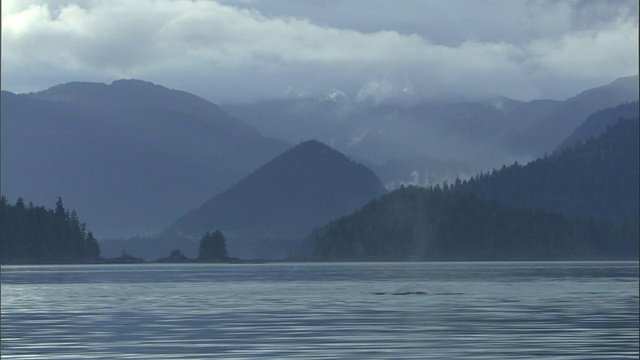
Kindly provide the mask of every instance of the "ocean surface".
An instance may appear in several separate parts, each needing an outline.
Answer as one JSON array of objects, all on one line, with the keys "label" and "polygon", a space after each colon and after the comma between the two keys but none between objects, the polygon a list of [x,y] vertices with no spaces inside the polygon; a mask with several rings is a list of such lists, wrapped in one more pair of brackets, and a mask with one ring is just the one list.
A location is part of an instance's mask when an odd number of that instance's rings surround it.
[{"label": "ocean surface", "polygon": [[639,335],[638,262],[528,262],[510,263],[486,262],[482,263],[336,263],[212,265],[208,264],[162,265],[3,266],[1,274],[1,359],[416,359],[637,359]]}]

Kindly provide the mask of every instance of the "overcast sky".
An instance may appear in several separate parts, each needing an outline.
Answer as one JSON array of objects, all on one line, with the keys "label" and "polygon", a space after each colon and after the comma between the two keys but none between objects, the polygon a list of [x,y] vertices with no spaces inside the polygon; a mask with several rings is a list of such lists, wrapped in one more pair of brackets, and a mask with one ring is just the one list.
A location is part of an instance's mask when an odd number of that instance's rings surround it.
[{"label": "overcast sky", "polygon": [[541,98],[565,99],[587,88],[607,84],[616,78],[638,74],[638,0],[567,0],[563,1],[507,0],[308,0],[220,0],[2,0],[2,89],[17,92],[38,91],[57,84],[73,81],[109,82],[123,78],[135,78],[194,93],[218,103],[296,96],[322,96],[338,90],[360,100],[385,101],[391,99],[437,97],[454,95],[477,97],[500,95],[522,100]]}]

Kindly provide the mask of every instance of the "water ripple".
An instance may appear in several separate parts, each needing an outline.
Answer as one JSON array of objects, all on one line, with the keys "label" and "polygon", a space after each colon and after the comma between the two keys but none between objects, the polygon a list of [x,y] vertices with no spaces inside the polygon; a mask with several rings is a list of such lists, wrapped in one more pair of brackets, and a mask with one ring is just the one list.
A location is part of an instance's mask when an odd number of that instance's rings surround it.
[{"label": "water ripple", "polygon": [[[319,359],[431,359],[454,358],[479,359],[565,359],[638,358],[638,263],[424,263],[420,264],[301,264],[223,265],[181,265],[2,267],[2,359],[242,359],[268,358]],[[391,296],[395,291],[408,285],[422,296]]]}]

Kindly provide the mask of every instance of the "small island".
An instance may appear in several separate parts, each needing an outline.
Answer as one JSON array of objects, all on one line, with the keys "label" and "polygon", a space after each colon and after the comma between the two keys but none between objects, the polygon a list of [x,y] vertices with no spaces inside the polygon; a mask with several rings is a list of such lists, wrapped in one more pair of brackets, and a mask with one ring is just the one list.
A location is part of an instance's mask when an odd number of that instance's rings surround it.
[{"label": "small island", "polygon": [[240,259],[235,259],[229,258],[226,245],[226,239],[220,230],[213,233],[207,231],[205,235],[200,239],[199,244],[198,257],[194,259],[188,257],[179,249],[172,250],[169,256],[153,261],[156,263],[198,263],[209,262],[224,263]]},{"label": "small island", "polygon": [[186,257],[180,249],[171,250],[170,256],[153,261],[155,263],[241,263],[256,262],[254,261],[247,261],[236,258],[229,257],[226,244],[226,239],[221,231],[217,230],[212,233],[208,230],[199,242],[198,257],[194,259]]},{"label": "small island", "polygon": [[132,255],[127,254],[126,249],[123,249],[120,257],[113,258],[109,258],[102,261],[100,262],[107,264],[129,264],[144,263],[145,261],[144,259],[132,256]]}]

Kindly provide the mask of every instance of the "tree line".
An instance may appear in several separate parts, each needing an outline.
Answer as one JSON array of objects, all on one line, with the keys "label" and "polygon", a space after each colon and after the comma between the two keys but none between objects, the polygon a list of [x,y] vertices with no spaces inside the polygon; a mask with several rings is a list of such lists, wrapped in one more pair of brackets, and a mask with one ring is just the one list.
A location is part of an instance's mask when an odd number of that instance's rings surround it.
[{"label": "tree line", "polygon": [[[75,210],[70,211],[64,208],[62,198],[58,198],[54,209],[47,209],[43,206],[36,206],[32,203],[26,205],[23,199],[19,198],[14,205],[9,203],[6,197],[2,196],[0,200],[0,263],[69,263],[102,261],[98,242],[91,231],[87,230],[86,223],[81,223]],[[212,232],[206,232],[200,240],[197,261],[223,261],[229,259],[224,235],[219,231]],[[129,255],[124,248],[119,258],[107,259],[106,262],[143,262],[143,260]],[[189,260],[177,249],[172,252],[167,260]]]},{"label": "tree line", "polygon": [[100,260],[100,250],[98,242],[91,231],[87,230],[86,223],[81,223],[75,210],[71,211],[65,209],[61,198],[57,199],[55,209],[47,209],[42,206],[36,206],[32,203],[26,205],[21,197],[12,206],[4,196],[0,199],[0,259],[1,263],[46,262],[88,262]]},{"label": "tree line", "polygon": [[458,180],[453,184],[444,186],[463,192],[477,195],[482,198],[496,201],[510,207],[558,212],[574,218],[585,218],[608,219],[620,222],[625,220],[637,223],[640,219],[640,186],[640,134],[638,118],[619,119],[600,136],[576,143],[552,154],[523,165],[516,163],[488,173],[482,173],[468,180],[462,181]]},{"label": "tree line", "polygon": [[470,195],[437,186],[432,188],[404,187],[373,201],[352,215],[338,219],[313,233],[309,240],[313,245],[313,256],[332,259],[445,260],[558,260],[581,259],[619,259],[638,258],[638,224],[627,220],[617,224],[611,220],[570,219],[560,214],[541,211],[511,208]]}]

